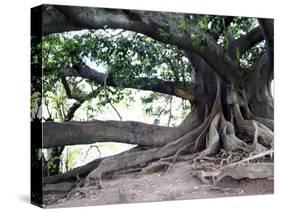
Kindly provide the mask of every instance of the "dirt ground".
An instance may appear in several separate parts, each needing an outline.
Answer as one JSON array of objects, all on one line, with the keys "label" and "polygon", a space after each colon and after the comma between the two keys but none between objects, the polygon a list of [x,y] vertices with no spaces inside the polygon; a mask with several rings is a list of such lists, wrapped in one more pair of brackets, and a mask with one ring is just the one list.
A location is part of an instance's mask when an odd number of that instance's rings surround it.
[{"label": "dirt ground", "polygon": [[[172,166],[168,171],[161,171],[149,174],[140,174],[140,172],[136,172],[124,174],[116,174],[110,179],[103,180],[101,184],[102,189],[98,190],[95,186],[83,188],[83,194],[80,192],[74,192],[66,201],[66,198],[62,198],[50,205],[46,206],[47,208],[62,207],[87,206],[94,205],[129,203],[145,202],[174,200],[195,199],[236,196],[249,195],[272,194],[274,189],[274,181],[262,179],[251,180],[247,179],[238,181],[230,178],[225,178],[215,186],[210,184],[202,184],[196,177],[192,176],[192,164],[187,161],[182,161],[174,164]],[[62,194],[49,194],[44,196],[44,199],[52,200]]]}]

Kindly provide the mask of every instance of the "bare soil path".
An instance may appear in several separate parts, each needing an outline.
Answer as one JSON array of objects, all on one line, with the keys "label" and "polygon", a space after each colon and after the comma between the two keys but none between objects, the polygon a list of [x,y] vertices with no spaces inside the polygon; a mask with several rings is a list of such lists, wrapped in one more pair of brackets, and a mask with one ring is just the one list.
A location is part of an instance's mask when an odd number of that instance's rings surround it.
[{"label": "bare soil path", "polygon": [[[175,163],[168,171],[161,171],[149,174],[140,174],[140,172],[136,172],[124,174],[118,173],[113,176],[112,179],[103,180],[102,185],[102,189],[97,190],[95,186],[83,188],[83,194],[79,192],[74,192],[68,199],[63,198],[48,206],[49,208],[58,207],[89,206],[94,205],[115,204],[160,201],[177,200],[222,197],[248,195],[271,194],[273,193],[274,181],[262,179],[251,180],[247,179],[238,181],[227,177],[215,186],[210,184],[203,184],[191,174],[192,170],[192,166],[191,162],[185,161]],[[44,197],[48,199],[56,198],[59,194],[49,194]]]}]

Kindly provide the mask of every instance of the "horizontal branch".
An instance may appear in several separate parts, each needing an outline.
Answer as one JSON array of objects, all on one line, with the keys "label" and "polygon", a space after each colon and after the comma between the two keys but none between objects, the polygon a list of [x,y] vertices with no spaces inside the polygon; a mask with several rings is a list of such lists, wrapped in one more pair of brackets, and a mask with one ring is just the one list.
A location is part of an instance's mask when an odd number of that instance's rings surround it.
[{"label": "horizontal branch", "polygon": [[107,78],[105,73],[100,72],[85,65],[75,65],[74,68],[65,69],[60,72],[65,77],[80,77],[88,79],[93,81],[103,86],[106,78],[106,85],[109,86],[127,88],[131,88],[144,90],[148,90],[176,96],[185,99],[189,100],[190,102],[194,102],[196,98],[195,95],[195,91],[191,87],[186,85],[184,86],[178,83],[170,81],[166,81],[156,78],[146,78],[148,77],[137,78],[131,81],[129,81],[122,77],[118,77],[118,82],[115,82],[111,74],[108,74]]},{"label": "horizontal branch", "polygon": [[[119,10],[96,8],[61,6],[55,6],[53,15],[51,13],[51,8],[48,12],[44,12],[43,25],[43,35],[60,32],[81,29],[102,29],[105,27],[115,29],[131,30],[148,36],[161,42],[178,46],[181,49],[188,49],[195,52],[199,55],[225,80],[232,82],[236,80],[239,81],[239,74],[241,73],[241,69],[238,63],[233,60],[226,54],[224,52],[223,48],[218,45],[214,39],[207,35],[195,29],[186,25],[184,28],[179,27],[178,21],[184,20],[184,14],[179,14],[174,18],[168,13],[159,12],[124,10]],[[196,41],[197,39],[204,41],[204,45]],[[60,12],[59,19],[55,17],[59,10]],[[67,23],[65,27],[61,23]]]},{"label": "horizontal branch", "polygon": [[128,121],[104,121],[95,120],[91,121],[83,122],[74,121],[61,123],[55,122],[43,122],[43,148],[48,148],[52,147],[70,145],[91,144],[97,142],[118,142],[139,145],[153,147],[162,146],[166,144],[172,140],[181,136],[181,132],[179,128],[167,127],[153,125],[140,122]]}]

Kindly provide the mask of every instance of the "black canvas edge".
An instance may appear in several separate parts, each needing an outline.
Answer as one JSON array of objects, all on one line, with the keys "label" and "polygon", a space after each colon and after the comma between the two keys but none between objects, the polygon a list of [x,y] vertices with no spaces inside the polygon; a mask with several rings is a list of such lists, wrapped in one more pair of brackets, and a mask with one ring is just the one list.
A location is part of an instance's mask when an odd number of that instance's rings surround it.
[{"label": "black canvas edge", "polygon": [[[39,151],[41,151],[42,145],[42,109],[38,114],[38,119],[31,119],[31,146],[30,144],[31,152],[31,159],[30,163],[31,169],[31,175],[30,200],[31,204],[41,207],[43,207],[42,179],[42,159],[38,157]],[[42,51],[40,50],[38,51],[31,51],[31,95],[35,92],[40,94],[38,98],[41,102],[43,97],[42,94]],[[30,45],[36,45],[41,43],[42,37],[42,8],[43,4],[35,7],[31,8],[31,41]],[[32,63],[32,57],[37,57],[38,59],[36,63]],[[35,108],[31,108],[31,111],[36,109]]]}]

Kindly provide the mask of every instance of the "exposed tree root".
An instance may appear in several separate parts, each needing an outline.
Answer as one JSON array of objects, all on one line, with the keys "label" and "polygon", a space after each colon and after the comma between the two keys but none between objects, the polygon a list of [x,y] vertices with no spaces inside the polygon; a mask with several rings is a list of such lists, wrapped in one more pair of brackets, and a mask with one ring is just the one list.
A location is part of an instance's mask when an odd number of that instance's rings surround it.
[{"label": "exposed tree root", "polygon": [[238,180],[246,178],[251,179],[265,179],[272,178],[274,175],[274,167],[273,163],[240,163],[239,165],[235,164],[232,164],[224,167],[219,173],[214,176],[214,184],[216,184],[224,178],[228,176]]},{"label": "exposed tree root", "polygon": [[[196,158],[194,161],[194,170],[192,174],[201,180],[202,183],[211,183],[216,184],[224,178],[228,176],[232,178],[237,180],[245,178],[251,179],[268,178],[272,178],[274,173],[273,172],[273,158],[274,150],[268,150],[266,151],[255,155],[245,154],[250,156],[245,157],[244,153],[244,158],[240,158],[241,152],[236,153],[227,152],[229,153],[223,152],[220,155],[221,158],[209,157]],[[225,161],[225,164],[222,162]]]},{"label": "exposed tree root", "polygon": [[209,188],[209,191],[219,191],[225,193],[233,192],[239,195],[245,192],[241,189],[231,188],[225,188],[214,186],[213,186]]},{"label": "exposed tree root", "polygon": [[219,136],[218,127],[219,121],[221,117],[220,113],[217,113],[210,126],[208,135],[206,138],[206,149],[201,153],[201,157],[210,155],[215,154],[219,151],[221,145],[219,141]]},{"label": "exposed tree root", "polygon": [[[75,181],[79,180],[80,177],[83,178],[87,176],[90,172],[98,167],[101,161],[106,159],[107,157],[103,158],[99,158],[94,160],[83,166],[75,168],[67,172],[62,174],[45,177],[43,179],[43,185],[49,184],[53,184],[61,182],[71,181]],[[129,152],[133,152],[142,150],[143,148],[139,146],[132,148],[122,153],[120,153],[121,155]]]},{"label": "exposed tree root", "polygon": [[262,144],[262,145],[267,147],[271,147],[273,143],[273,133],[269,128],[257,121],[251,120],[245,120],[242,115],[240,110],[239,105],[235,105],[234,108],[234,115],[236,123],[237,128],[239,132],[240,132],[247,137],[252,137],[255,133],[256,129],[258,131],[257,138],[258,143]]},{"label": "exposed tree root", "polygon": [[246,118],[250,120],[255,120],[261,123],[267,127],[272,131],[274,130],[274,121],[272,119],[268,119],[260,117],[254,116],[250,110],[248,106],[247,108],[246,106],[244,107],[243,108],[245,112]]},{"label": "exposed tree root", "polygon": [[[225,177],[229,176],[237,180],[245,178],[253,179],[260,178],[273,178],[273,149],[268,150],[268,148],[273,147],[273,132],[267,127],[256,120],[245,120],[242,116],[239,106],[235,104],[234,109],[234,116],[235,124],[240,135],[246,135],[246,137],[251,139],[252,142],[245,142],[236,136],[234,127],[232,123],[225,120],[222,114],[221,116],[220,123],[217,115],[210,126],[206,144],[207,144],[207,148],[198,157],[194,159],[194,168],[195,170],[192,174],[198,178],[204,183],[212,183],[216,184]],[[219,157],[206,157],[217,153],[221,139],[223,149],[222,153],[216,156]],[[269,154],[270,157],[266,159]]]},{"label": "exposed tree root", "polygon": [[196,177],[201,180],[202,183],[207,184],[213,183],[215,185],[223,179],[223,178],[228,177],[238,180],[246,178],[251,179],[269,179],[273,178],[274,174],[274,167],[273,163],[240,163],[239,165],[237,164],[232,164],[225,166],[219,170],[213,171],[196,170],[192,172],[192,175]]},{"label": "exposed tree root", "polygon": [[43,178],[43,185],[49,184],[53,184],[61,182],[70,181],[75,181],[80,177],[84,177],[99,165],[101,159],[97,159],[83,166],[75,168],[65,173],[57,175],[49,176]]},{"label": "exposed tree root", "polygon": [[266,156],[270,156],[270,160],[273,160],[273,156],[274,152],[271,148],[271,150],[268,150],[256,155],[251,156],[244,159],[240,161],[240,163],[245,162],[249,162],[255,160],[262,159]]},{"label": "exposed tree root", "polygon": [[[180,155],[177,156],[176,161],[188,161],[192,160],[200,154],[198,153],[191,154],[193,153],[190,154]],[[175,157],[174,155],[173,156],[162,158],[158,161],[161,162],[175,162]]]},{"label": "exposed tree root", "polygon": [[46,200],[42,203],[46,206],[58,203],[59,202],[65,200],[65,198],[67,194],[63,193],[60,194],[55,197],[52,197],[54,198],[50,200]]},{"label": "exposed tree root", "polygon": [[154,162],[149,165],[145,167],[141,170],[141,174],[150,174],[155,172],[164,171],[162,170],[167,171],[171,164],[169,162],[157,161],[158,162]]}]

